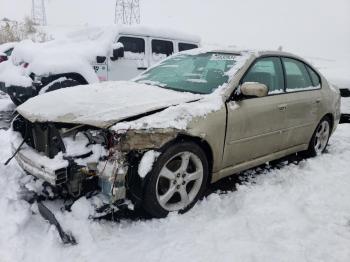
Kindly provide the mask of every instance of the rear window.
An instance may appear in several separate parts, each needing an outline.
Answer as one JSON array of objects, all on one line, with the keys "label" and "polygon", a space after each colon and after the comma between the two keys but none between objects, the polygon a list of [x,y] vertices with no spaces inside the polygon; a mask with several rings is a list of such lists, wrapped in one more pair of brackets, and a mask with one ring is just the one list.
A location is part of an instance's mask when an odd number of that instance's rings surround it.
[{"label": "rear window", "polygon": [[128,52],[137,53],[145,53],[145,41],[143,38],[127,37],[120,37],[118,41],[124,45],[124,51]]},{"label": "rear window", "polygon": [[198,45],[187,43],[179,43],[178,46],[178,48],[180,52],[183,51],[189,50],[193,49],[198,48]]}]

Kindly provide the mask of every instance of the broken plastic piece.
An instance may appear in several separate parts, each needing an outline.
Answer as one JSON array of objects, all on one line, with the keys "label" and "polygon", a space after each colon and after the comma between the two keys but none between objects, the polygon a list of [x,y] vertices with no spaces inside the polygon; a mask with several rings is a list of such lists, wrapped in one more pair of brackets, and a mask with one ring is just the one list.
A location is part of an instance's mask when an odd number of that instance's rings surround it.
[{"label": "broken plastic piece", "polygon": [[67,233],[64,231],[54,215],[45,205],[40,202],[38,202],[38,208],[40,213],[45,220],[46,220],[51,224],[55,226],[59,234],[61,239],[64,244],[69,244],[76,245],[77,243],[75,239],[71,234]]}]

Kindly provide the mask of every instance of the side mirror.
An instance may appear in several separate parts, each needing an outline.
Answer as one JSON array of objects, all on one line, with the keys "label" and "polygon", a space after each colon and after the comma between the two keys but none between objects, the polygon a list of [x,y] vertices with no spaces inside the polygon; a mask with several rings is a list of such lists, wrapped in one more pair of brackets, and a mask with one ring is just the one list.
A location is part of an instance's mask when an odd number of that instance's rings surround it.
[{"label": "side mirror", "polygon": [[119,59],[120,58],[124,57],[124,45],[121,43],[119,42],[112,45],[112,55],[111,60],[114,61]]},{"label": "side mirror", "polygon": [[264,84],[256,82],[246,82],[242,84],[240,88],[242,95],[252,97],[263,97],[268,95],[268,87]]}]

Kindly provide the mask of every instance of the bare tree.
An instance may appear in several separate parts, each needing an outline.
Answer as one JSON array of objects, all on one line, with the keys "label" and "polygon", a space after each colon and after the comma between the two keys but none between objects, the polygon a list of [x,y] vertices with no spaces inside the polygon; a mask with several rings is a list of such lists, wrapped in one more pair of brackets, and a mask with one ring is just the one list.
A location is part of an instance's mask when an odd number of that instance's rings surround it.
[{"label": "bare tree", "polygon": [[42,42],[46,41],[50,39],[46,33],[38,28],[33,21],[33,20],[28,17],[25,17],[24,22],[20,23],[16,21],[12,21],[6,18],[0,20],[0,44],[10,42],[20,41],[24,39],[32,39],[33,41]]}]

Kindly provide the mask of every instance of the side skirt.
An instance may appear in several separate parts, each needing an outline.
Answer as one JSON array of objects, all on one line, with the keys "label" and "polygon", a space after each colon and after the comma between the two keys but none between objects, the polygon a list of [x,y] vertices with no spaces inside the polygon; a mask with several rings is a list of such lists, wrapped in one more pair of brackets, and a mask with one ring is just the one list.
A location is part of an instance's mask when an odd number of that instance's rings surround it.
[{"label": "side skirt", "polygon": [[267,162],[275,160],[294,153],[302,151],[307,150],[308,146],[307,144],[301,144],[303,145],[296,146],[268,155],[255,159],[246,162],[233,166],[225,168],[219,171],[220,172],[213,173],[211,183],[214,183],[219,180],[223,178],[248,169],[258,166]]}]

